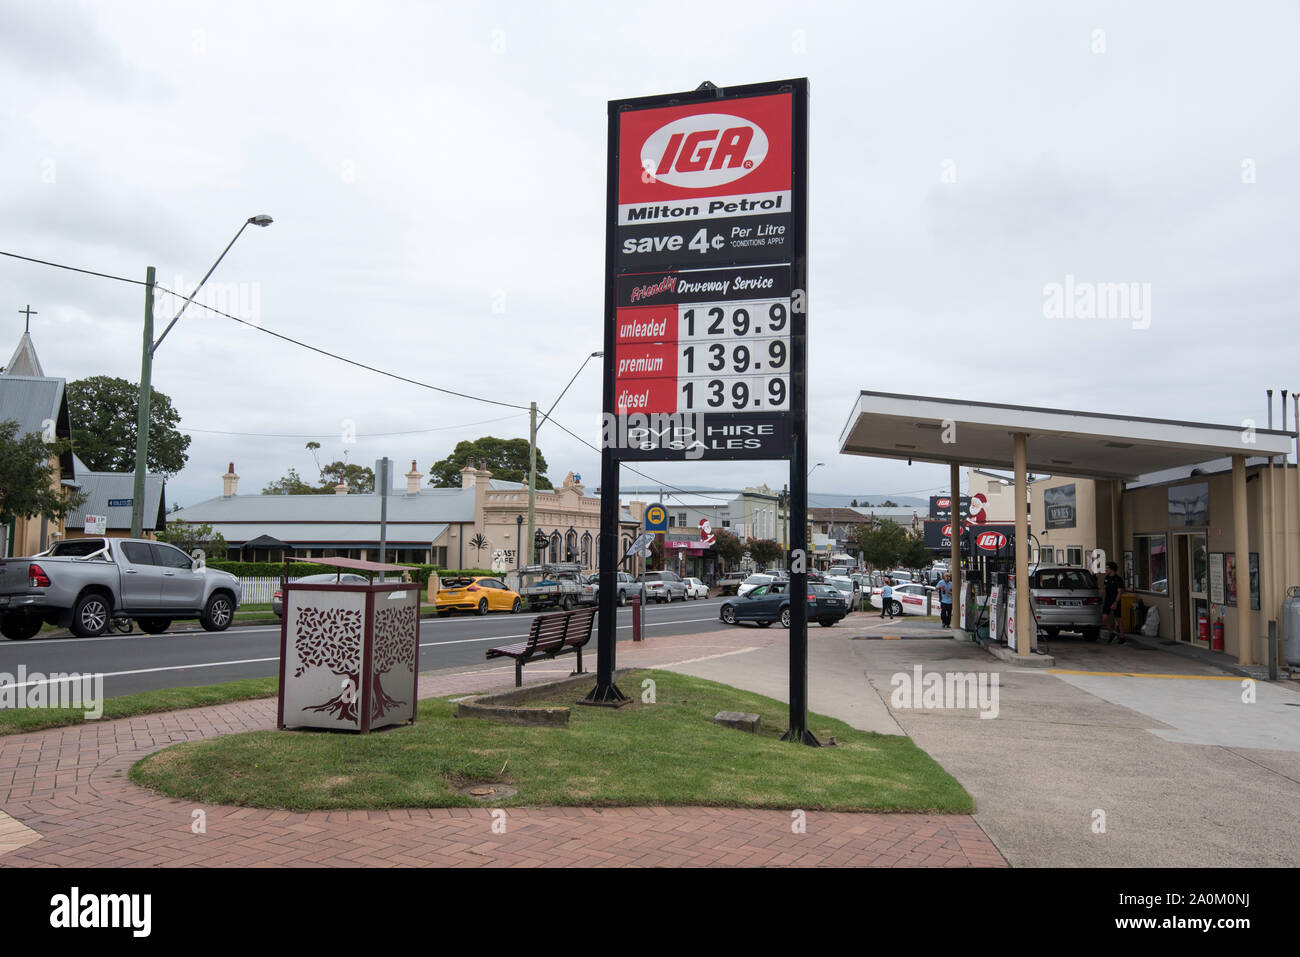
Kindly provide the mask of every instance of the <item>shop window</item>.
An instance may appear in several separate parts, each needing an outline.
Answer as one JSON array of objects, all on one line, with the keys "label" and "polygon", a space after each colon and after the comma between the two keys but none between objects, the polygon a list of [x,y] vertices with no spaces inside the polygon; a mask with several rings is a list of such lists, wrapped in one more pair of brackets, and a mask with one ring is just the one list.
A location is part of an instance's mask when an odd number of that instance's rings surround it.
[{"label": "shop window", "polygon": [[1134,547],[1136,590],[1147,591],[1163,594],[1168,593],[1168,559],[1165,535],[1139,535],[1134,537]]}]

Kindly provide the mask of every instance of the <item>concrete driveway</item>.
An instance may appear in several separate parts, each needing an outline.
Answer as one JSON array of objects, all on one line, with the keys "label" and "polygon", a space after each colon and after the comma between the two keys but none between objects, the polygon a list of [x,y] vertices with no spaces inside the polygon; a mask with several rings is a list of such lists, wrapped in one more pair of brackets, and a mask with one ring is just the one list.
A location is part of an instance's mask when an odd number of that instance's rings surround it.
[{"label": "concrete driveway", "polygon": [[[1300,695],[1292,683],[1253,683],[1159,650],[1062,640],[1052,643],[1057,669],[1017,669],[977,648],[948,638],[908,637],[938,630],[928,624],[879,623],[857,614],[833,628],[810,633],[810,708],[870,730],[908,734],[966,787],[978,802],[975,818],[1014,866],[1293,866],[1300,857]],[[680,669],[785,699],[786,648],[773,646]],[[913,703],[900,700],[902,688],[946,679],[968,674],[990,691],[996,674],[997,717],[981,718],[979,709],[918,695]],[[905,640],[875,640],[886,633]]]}]

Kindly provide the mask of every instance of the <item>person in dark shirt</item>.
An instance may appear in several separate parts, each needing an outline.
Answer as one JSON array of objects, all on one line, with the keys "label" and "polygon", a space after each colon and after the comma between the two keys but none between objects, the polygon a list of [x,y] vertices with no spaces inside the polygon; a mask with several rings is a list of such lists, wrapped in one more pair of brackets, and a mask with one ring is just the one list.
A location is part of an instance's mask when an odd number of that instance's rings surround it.
[{"label": "person in dark shirt", "polygon": [[1124,590],[1124,583],[1118,572],[1118,564],[1112,561],[1106,564],[1106,573],[1103,585],[1104,589],[1102,626],[1110,632],[1110,642],[1125,643],[1120,618],[1120,597]]}]

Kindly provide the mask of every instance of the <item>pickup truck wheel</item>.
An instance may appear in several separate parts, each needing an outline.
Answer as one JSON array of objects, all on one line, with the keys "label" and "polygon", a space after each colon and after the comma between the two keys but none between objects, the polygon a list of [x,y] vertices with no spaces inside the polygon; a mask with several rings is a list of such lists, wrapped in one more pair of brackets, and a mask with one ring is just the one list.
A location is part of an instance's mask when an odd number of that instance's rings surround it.
[{"label": "pickup truck wheel", "polygon": [[488,614],[488,602],[486,598],[482,598],[478,604],[476,611],[477,615],[484,616]]},{"label": "pickup truck wheel", "polygon": [[80,597],[74,606],[72,617],[71,629],[77,637],[98,637],[107,630],[111,612],[107,601],[100,594],[92,593]]},{"label": "pickup truck wheel", "polygon": [[164,633],[172,623],[171,619],[163,618],[137,618],[136,622],[144,633],[154,635]]},{"label": "pickup truck wheel", "polygon": [[34,615],[11,614],[5,616],[0,624],[0,634],[11,640],[27,640],[39,633],[43,623],[42,618]]},{"label": "pickup truck wheel", "polygon": [[200,618],[200,623],[204,630],[212,632],[218,632],[226,630],[233,619],[233,602],[227,595],[219,593],[210,597]]},{"label": "pickup truck wheel", "polygon": [[561,608],[566,611],[568,611],[572,609],[574,601],[571,595],[566,595],[561,602]]}]

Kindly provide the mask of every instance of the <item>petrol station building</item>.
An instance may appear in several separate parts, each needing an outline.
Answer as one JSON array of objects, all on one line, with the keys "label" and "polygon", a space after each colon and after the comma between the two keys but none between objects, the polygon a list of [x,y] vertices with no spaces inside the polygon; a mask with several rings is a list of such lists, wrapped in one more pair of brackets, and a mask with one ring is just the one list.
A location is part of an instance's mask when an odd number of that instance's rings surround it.
[{"label": "petrol station building", "polygon": [[[1296,437],[1290,432],[1201,423],[864,391],[860,394],[840,435],[841,453],[950,465],[951,499],[960,500],[960,468],[1009,469],[1014,476],[1014,581],[1027,582],[1031,553],[1028,474],[1053,475],[1053,488],[1069,483],[1069,477],[1090,480],[1097,548],[1118,565],[1136,596],[1159,612],[1161,637],[1222,652],[1244,666],[1268,661],[1268,621],[1279,620],[1286,586],[1300,577],[1300,479],[1294,466],[1269,464],[1273,456],[1284,464]],[[1029,589],[1016,590],[1015,621],[1033,621]],[[1018,630],[1014,651],[1019,658],[1030,655],[1034,629]],[[961,557],[958,537],[951,541],[951,563],[960,594]]]}]

